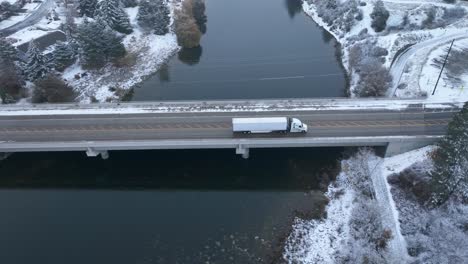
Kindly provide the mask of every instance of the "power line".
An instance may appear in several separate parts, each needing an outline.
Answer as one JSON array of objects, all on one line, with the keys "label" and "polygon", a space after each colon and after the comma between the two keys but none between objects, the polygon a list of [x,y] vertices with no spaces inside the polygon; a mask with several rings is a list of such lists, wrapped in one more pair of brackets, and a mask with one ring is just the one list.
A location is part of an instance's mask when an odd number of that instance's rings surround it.
[{"label": "power line", "polygon": [[455,39],[453,39],[450,46],[446,56],[443,64],[439,75],[433,91],[432,94],[433,95],[434,95],[440,79],[445,66],[449,56],[451,50],[454,43]]}]

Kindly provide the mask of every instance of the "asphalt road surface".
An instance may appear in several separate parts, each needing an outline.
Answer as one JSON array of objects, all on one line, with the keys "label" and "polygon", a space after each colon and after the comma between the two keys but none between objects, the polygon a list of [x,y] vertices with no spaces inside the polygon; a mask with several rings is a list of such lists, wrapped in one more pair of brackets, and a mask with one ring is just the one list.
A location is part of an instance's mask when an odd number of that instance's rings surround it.
[{"label": "asphalt road surface", "polygon": [[[115,141],[185,139],[220,139],[243,138],[278,138],[301,137],[351,137],[394,136],[443,135],[454,113],[449,110],[441,111],[433,110],[381,111],[327,111],[247,113],[184,113],[152,114],[128,114],[56,116],[0,116],[0,142],[66,142],[89,141]],[[231,121],[233,117],[240,116],[286,116],[299,118],[309,126],[309,132],[305,134],[282,134],[278,133],[268,134],[233,134]]]},{"label": "asphalt road surface", "polygon": [[0,30],[0,36],[8,36],[27,27],[34,25],[40,21],[43,17],[45,17],[50,10],[53,6],[54,4],[54,0],[44,0],[41,5],[28,16],[23,20],[9,27]]}]

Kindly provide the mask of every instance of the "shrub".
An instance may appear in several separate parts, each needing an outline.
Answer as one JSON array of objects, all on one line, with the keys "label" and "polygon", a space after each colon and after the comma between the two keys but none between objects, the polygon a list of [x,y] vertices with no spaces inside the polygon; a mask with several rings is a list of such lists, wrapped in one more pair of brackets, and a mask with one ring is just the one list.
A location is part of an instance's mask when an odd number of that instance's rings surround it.
[{"label": "shrub", "polygon": [[18,73],[17,69],[14,63],[0,58],[0,95],[1,103],[13,103],[19,99],[23,85],[23,81]]},{"label": "shrub", "polygon": [[384,30],[386,28],[386,24],[388,19],[390,15],[388,11],[385,7],[383,2],[380,0],[375,3],[375,5],[373,11],[371,14],[372,22],[371,21],[371,26],[376,32],[380,32]]},{"label": "shrub", "polygon": [[74,100],[75,96],[73,89],[69,86],[62,80],[53,74],[49,74],[44,78],[35,82],[35,87],[33,91],[32,102],[35,103],[55,103],[70,102]]},{"label": "shrub", "polygon": [[181,9],[176,11],[175,26],[175,30],[177,38],[179,45],[185,48],[194,48],[199,46],[202,34],[197,25],[192,13],[191,5],[184,3]]}]

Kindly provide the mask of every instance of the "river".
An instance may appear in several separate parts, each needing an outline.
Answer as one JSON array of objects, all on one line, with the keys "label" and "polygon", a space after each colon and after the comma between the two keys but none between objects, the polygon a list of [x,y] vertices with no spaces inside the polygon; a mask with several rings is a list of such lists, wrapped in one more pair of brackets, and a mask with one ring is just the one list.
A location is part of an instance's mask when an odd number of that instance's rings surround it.
[{"label": "river", "polygon": [[[336,171],[343,148],[313,149],[273,149],[251,150],[251,158],[247,161],[236,155],[233,150],[145,151],[111,152],[110,159],[87,158],[84,153],[41,153],[15,154],[0,163],[0,263],[24,264],[29,263],[67,264],[80,263],[159,263],[281,263],[282,244],[290,231],[293,217],[318,218],[324,213],[325,198],[323,188]],[[207,30],[199,49],[184,50],[170,60],[160,72],[147,80],[134,91],[133,100],[182,100],[334,97],[345,96],[346,83],[333,38],[304,15],[298,0],[207,0]]]},{"label": "river", "polygon": [[0,263],[41,263],[56,264],[69,263],[207,263],[270,263],[281,258],[282,243],[289,233],[294,216],[317,218],[322,214],[326,199],[318,185],[335,172],[343,149],[301,149],[253,150],[249,161],[236,156],[233,150],[159,151],[112,152],[109,160],[85,157],[85,153],[15,154],[0,163]]},{"label": "river", "polygon": [[170,59],[166,66],[157,74],[148,79],[134,90],[133,100],[140,101],[163,100],[194,100],[227,99],[339,97],[345,96],[346,84],[344,71],[336,54],[336,42],[330,34],[318,26],[302,11],[301,0],[206,0],[206,14],[208,18],[207,30],[202,39],[200,48],[189,50],[183,50],[177,55]]}]

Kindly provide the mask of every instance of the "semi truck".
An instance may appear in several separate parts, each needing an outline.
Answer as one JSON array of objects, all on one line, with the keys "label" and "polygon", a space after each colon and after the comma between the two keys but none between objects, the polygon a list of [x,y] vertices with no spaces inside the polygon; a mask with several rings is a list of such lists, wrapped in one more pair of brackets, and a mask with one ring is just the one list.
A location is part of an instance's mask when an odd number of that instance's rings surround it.
[{"label": "semi truck", "polygon": [[232,118],[233,133],[271,133],[275,132],[290,133],[306,133],[308,128],[303,122],[296,118],[280,117],[260,117],[256,118]]}]

